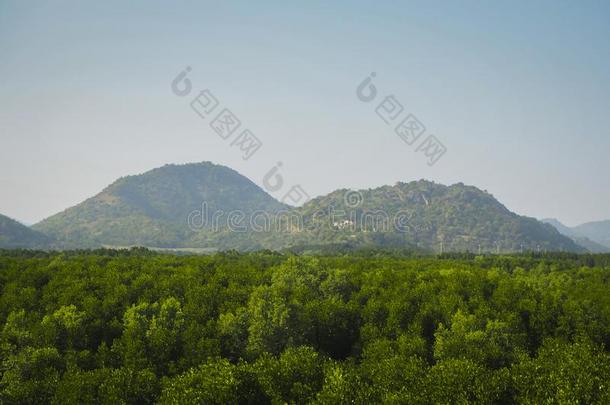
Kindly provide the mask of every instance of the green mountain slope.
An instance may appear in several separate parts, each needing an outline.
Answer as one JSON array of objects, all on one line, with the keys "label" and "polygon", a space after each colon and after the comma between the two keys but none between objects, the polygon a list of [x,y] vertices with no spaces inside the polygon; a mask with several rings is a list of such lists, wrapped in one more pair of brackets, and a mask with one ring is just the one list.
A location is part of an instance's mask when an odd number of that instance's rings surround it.
[{"label": "green mountain slope", "polygon": [[43,234],[35,231],[20,223],[6,216],[0,214],[0,248],[48,248],[52,240]]},{"label": "green mountain slope", "polygon": [[58,239],[68,246],[88,246],[111,245],[118,246],[139,245],[165,247],[183,246],[193,233],[186,221],[190,213],[201,211],[203,202],[207,204],[208,212],[242,210],[248,213],[258,210],[274,212],[285,207],[270,196],[248,179],[229,168],[206,162],[197,164],[167,165],[142,174],[120,178],[97,195],[77,205],[38,223],[33,228]]},{"label": "green mountain slope", "polygon": [[[121,178],[97,195],[76,206],[34,225],[35,229],[61,241],[67,247],[121,246],[142,245],[152,247],[249,250],[317,246],[408,248],[429,251],[511,252],[525,250],[553,250],[584,251],[581,247],[549,225],[512,213],[492,196],[474,187],[461,184],[446,186],[423,180],[359,191],[341,190],[316,198],[299,208],[292,208],[278,202],[249,180],[232,169],[208,163],[182,165],[168,165],[140,175]],[[240,214],[231,220],[228,214],[237,210]]]},{"label": "green mountain slope", "polygon": [[269,239],[262,244],[274,248],[292,245],[323,244],[348,244],[356,246],[378,246],[415,248],[432,251],[509,252],[547,250],[583,251],[584,249],[549,225],[540,222],[533,218],[523,217],[511,212],[491,195],[474,187],[461,184],[446,186],[423,180],[355,192],[347,190],[339,190],[311,201],[304,206],[295,210],[303,220],[301,230],[286,230],[284,225],[280,233],[270,234]]}]

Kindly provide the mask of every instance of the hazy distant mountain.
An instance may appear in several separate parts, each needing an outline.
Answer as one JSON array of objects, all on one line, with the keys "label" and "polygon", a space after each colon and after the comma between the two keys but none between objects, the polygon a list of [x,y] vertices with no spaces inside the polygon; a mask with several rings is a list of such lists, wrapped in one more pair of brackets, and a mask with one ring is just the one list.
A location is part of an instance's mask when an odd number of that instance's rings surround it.
[{"label": "hazy distant mountain", "polygon": [[37,232],[18,222],[6,216],[0,214],[0,248],[47,248],[51,242],[50,238],[41,233]]},{"label": "hazy distant mountain", "polygon": [[572,239],[579,245],[583,247],[592,253],[606,253],[610,252],[610,248],[604,245],[598,243],[586,237],[578,236],[573,236]]},{"label": "hazy distant mountain", "polygon": [[561,234],[572,237],[577,235],[572,228],[569,227],[565,225],[558,220],[554,218],[546,218],[539,221],[546,223],[547,223],[555,227]]},{"label": "hazy distant mountain", "polygon": [[[252,250],[266,248],[279,249],[297,246],[331,246],[414,248],[426,251],[459,251],[504,252],[547,250],[583,251],[581,247],[549,225],[512,213],[492,196],[474,187],[461,184],[446,186],[423,180],[358,191],[340,190],[316,198],[299,208],[292,208],[278,202],[247,178],[229,168],[208,163],[181,165],[167,165],[140,175],[121,178],[94,197],[36,224],[35,229],[61,241],[65,247],[124,246],[138,245],[161,247]],[[227,213],[238,209],[245,217],[229,224]],[[187,225],[187,218],[194,213],[200,227]],[[215,213],[224,215],[216,224],[213,220]],[[201,204],[206,201],[205,214]]]},{"label": "hazy distant mountain", "polygon": [[139,245],[158,247],[168,247],[183,246],[193,233],[187,224],[187,218],[193,211],[202,210],[202,202],[206,202],[209,212],[240,210],[249,213],[258,210],[273,212],[287,207],[274,199],[251,181],[230,168],[205,162],[195,164],[167,165],[142,174],[120,178],[97,195],[77,205],[38,223],[33,228],[62,241],[68,246],[87,246],[112,245],[116,246]]},{"label": "hazy distant mountain", "polygon": [[596,242],[610,248],[610,220],[603,221],[591,222],[582,224],[573,228],[576,232],[591,239]]},{"label": "hazy distant mountain", "polygon": [[569,237],[581,246],[594,253],[601,253],[610,252],[610,221],[593,222],[573,227],[566,226],[556,219],[550,218],[542,219],[541,221],[552,225],[562,234]]}]

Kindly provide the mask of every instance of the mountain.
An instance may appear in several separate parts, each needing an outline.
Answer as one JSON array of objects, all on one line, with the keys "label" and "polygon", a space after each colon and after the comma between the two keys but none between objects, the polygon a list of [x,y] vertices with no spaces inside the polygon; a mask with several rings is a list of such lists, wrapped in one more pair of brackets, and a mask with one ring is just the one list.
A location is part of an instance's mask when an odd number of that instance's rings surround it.
[{"label": "mountain", "polygon": [[582,235],[587,237],[592,240],[610,249],[610,220],[604,220],[606,221],[591,222],[579,225],[573,228],[575,232]]},{"label": "mountain", "polygon": [[20,223],[4,215],[0,214],[0,248],[48,248],[52,240],[43,234],[35,231]]},{"label": "mountain", "polygon": [[242,250],[300,248],[337,246],[343,248],[385,248],[414,249],[431,252],[446,251],[503,252],[553,250],[585,251],[550,225],[511,212],[488,193],[462,183],[446,186],[423,180],[357,191],[343,189],[316,198],[297,208],[287,206],[277,201],[247,178],[229,168],[206,162],[197,164],[169,165],[138,175],[121,178],[93,197],[35,225],[34,229],[60,241],[62,247],[134,246],[139,245],[164,248],[233,249]]},{"label": "mountain", "polygon": [[592,253],[610,253],[610,248],[594,241],[586,237],[579,236],[570,237],[579,245],[583,247]]},{"label": "mountain", "polygon": [[541,219],[541,221],[552,225],[562,234],[571,238],[579,245],[585,248],[592,253],[605,253],[610,252],[610,221],[593,222],[577,226],[578,227],[569,227],[563,224],[559,220],[552,218]]},{"label": "mountain", "polygon": [[241,210],[248,214],[258,210],[272,212],[287,208],[246,178],[230,168],[206,162],[193,164],[168,165],[137,175],[120,178],[95,196],[73,207],[35,224],[33,228],[59,240],[66,246],[93,247],[104,245],[119,246],[142,245],[154,247],[169,247],[184,246],[193,233],[186,219],[202,211],[203,202],[209,212]]},{"label": "mountain", "polygon": [[435,251],[510,252],[548,250],[585,251],[581,247],[549,225],[540,222],[533,218],[523,217],[511,212],[491,195],[474,187],[460,183],[449,186],[422,180],[358,191],[338,190],[327,195],[313,199],[302,207],[293,210],[302,220],[301,230],[286,231],[285,227],[271,239],[271,248],[312,244],[345,244],[364,247],[375,246],[413,248],[420,250]]},{"label": "mountain", "polygon": [[540,220],[541,222],[550,224],[551,225],[557,229],[560,233],[566,236],[573,237],[577,236],[577,233],[571,228],[565,225],[555,218],[545,218]]}]

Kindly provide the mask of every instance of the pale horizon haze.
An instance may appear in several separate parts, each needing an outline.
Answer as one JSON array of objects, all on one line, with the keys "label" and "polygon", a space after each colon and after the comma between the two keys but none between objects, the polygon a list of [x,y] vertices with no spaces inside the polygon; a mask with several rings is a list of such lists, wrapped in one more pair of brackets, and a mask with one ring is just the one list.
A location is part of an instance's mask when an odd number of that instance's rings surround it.
[{"label": "pale horizon haze", "polygon": [[[30,225],[93,196],[121,176],[141,173],[165,164],[209,161],[231,167],[261,186],[263,176],[279,161],[287,184],[299,184],[313,197],[341,188],[370,188],[423,178],[447,185],[462,182],[488,191],[513,212],[538,218],[555,217],[567,225],[610,219],[610,23],[610,2],[600,1],[439,2],[343,1],[282,2],[278,1],[176,2],[0,1],[0,213]],[[264,143],[248,161],[190,108],[189,102],[202,89],[208,89]],[[447,147],[447,153],[431,167],[424,156],[401,140],[374,112],[380,100],[391,94]],[[189,65],[193,93],[181,98],[172,93],[171,81]],[[356,87],[372,72],[379,96],[370,104],[356,98]]]}]

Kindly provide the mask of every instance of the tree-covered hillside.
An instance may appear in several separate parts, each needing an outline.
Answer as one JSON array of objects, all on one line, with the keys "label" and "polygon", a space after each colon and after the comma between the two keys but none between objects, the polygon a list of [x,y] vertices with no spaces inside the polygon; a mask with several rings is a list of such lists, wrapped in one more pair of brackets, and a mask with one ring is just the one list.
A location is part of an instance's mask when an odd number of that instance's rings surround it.
[{"label": "tree-covered hillside", "polygon": [[397,257],[372,252],[348,256],[302,257],[266,252],[243,254],[230,252],[198,257],[180,257],[154,254],[145,250],[48,253],[20,251],[0,253],[0,402],[7,404],[83,404],[106,403],[143,404],[311,403],[324,404],[576,403],[610,404],[610,256],[546,255],[497,256],[447,255],[436,257]]},{"label": "tree-covered hillside", "polygon": [[4,215],[0,214],[0,248],[45,248],[50,246],[52,242],[52,239],[39,232],[37,232],[18,222]]},{"label": "tree-covered hillside", "polygon": [[121,178],[92,198],[36,224],[33,228],[61,242],[61,247],[142,246],[175,248],[236,249],[244,251],[338,245],[360,247],[406,248],[429,252],[450,251],[491,252],[554,251],[586,251],[582,247],[547,224],[511,212],[488,193],[462,183],[446,186],[423,180],[357,191],[342,189],[314,199],[299,208],[290,207],[277,201],[250,180],[231,169],[210,163],[167,165],[140,175]]},{"label": "tree-covered hillside", "polygon": [[409,248],[422,251],[518,252],[529,251],[584,251],[584,249],[549,225],[511,212],[491,195],[475,187],[462,184],[447,186],[423,180],[357,191],[338,190],[328,195],[316,198],[293,212],[303,221],[299,231],[287,231],[285,226],[277,227],[263,246],[269,248],[287,247],[301,245],[343,244],[397,248]]},{"label": "tree-covered hillside", "polygon": [[178,165],[167,165],[142,174],[120,178],[97,195],[77,205],[34,225],[34,229],[63,241],[66,247],[99,247],[103,245],[125,246],[138,245],[161,247],[189,246],[186,242],[193,233],[187,222],[190,213],[201,209],[205,201],[209,212],[240,210],[248,214],[258,210],[275,212],[286,207],[274,199],[248,179],[231,169],[207,162],[194,164]]}]

